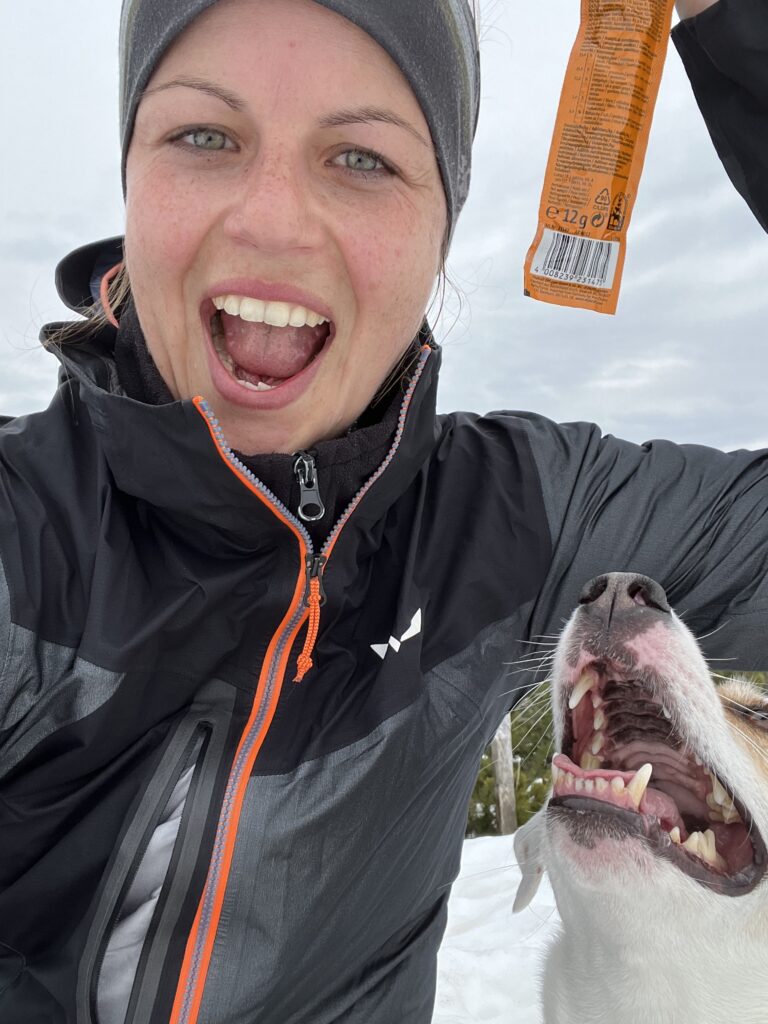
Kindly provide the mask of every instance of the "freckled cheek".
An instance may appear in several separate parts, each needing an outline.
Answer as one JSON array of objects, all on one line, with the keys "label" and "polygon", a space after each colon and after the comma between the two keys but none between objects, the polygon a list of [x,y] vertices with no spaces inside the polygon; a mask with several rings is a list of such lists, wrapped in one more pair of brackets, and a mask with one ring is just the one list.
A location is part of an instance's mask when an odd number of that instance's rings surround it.
[{"label": "freckled cheek", "polygon": [[207,232],[209,217],[206,203],[200,191],[162,179],[144,176],[132,191],[129,181],[127,212],[127,232],[140,252],[142,262],[152,267],[152,271],[166,278],[182,271],[193,262]]},{"label": "freckled cheek", "polygon": [[[394,224],[385,221],[373,227],[368,223],[356,230],[345,232],[341,242],[345,262],[361,313],[379,316],[386,314],[390,323],[394,320],[410,325],[414,318],[420,316],[433,283],[433,258],[423,237],[404,229],[399,232]],[[398,297],[393,308],[393,296]]]}]

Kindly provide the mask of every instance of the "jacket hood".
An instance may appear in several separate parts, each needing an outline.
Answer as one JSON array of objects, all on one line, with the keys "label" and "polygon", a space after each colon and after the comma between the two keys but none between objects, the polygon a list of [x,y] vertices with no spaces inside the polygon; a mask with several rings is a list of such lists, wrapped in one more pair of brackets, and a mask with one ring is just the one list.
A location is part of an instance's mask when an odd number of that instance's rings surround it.
[{"label": "jacket hood", "polygon": [[[208,525],[217,529],[237,548],[261,547],[267,535],[274,530],[285,532],[285,524],[273,511],[281,501],[260,502],[233,470],[224,439],[216,440],[217,429],[199,400],[180,400],[161,405],[151,405],[128,398],[120,382],[114,355],[117,331],[112,325],[62,343],[50,341],[62,324],[44,326],[40,339],[62,363],[60,383],[67,391],[76,428],[86,416],[98,434],[104,456],[120,490],[155,507],[179,529],[196,532]],[[389,400],[402,407],[393,445],[386,457],[386,468],[365,495],[359,512],[365,520],[378,518],[408,487],[434,447],[436,432],[436,394],[441,353],[425,324],[420,333],[421,355],[408,393],[394,392]],[[122,239],[114,238],[82,247],[63,259],[56,271],[56,282],[61,299],[71,308],[89,315],[97,308],[100,277],[122,259]],[[324,458],[330,467],[348,439],[323,442]]]}]

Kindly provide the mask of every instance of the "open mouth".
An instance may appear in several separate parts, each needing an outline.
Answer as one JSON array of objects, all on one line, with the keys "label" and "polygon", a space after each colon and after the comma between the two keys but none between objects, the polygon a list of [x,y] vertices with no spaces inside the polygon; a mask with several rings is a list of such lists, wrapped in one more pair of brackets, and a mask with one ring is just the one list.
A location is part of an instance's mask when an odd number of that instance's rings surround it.
[{"label": "open mouth", "polygon": [[212,343],[219,360],[229,376],[243,388],[255,392],[269,392],[279,388],[308,370],[334,338],[335,325],[321,314],[302,306],[281,302],[269,302],[232,295],[213,298],[203,316],[209,324]]},{"label": "open mouth", "polygon": [[553,793],[549,806],[552,812],[565,818],[589,846],[587,833],[621,838],[631,835],[644,838],[651,848],[698,882],[727,895],[741,895],[753,889],[765,874],[768,851],[744,804],[726,788],[713,769],[696,756],[675,729],[670,714],[647,681],[623,676],[612,666],[602,661],[590,664],[570,692],[563,733],[562,753],[556,754],[552,763]]}]

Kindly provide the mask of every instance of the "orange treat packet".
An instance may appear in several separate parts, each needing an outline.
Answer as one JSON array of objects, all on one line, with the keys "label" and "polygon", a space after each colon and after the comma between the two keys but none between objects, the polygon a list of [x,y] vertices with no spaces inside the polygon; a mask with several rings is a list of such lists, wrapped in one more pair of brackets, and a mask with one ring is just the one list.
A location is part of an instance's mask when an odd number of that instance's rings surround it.
[{"label": "orange treat packet", "polygon": [[625,255],[627,229],[636,197],[669,40],[674,0],[581,0],[581,25],[570,57],[560,101],[540,205],[538,229],[525,261],[524,294],[541,301],[613,314],[616,310]]}]

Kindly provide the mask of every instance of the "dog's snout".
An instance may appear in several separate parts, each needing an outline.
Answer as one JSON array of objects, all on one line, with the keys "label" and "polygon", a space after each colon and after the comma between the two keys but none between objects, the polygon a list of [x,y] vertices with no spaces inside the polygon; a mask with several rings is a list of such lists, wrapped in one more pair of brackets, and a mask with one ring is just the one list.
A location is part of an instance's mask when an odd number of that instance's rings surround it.
[{"label": "dog's snout", "polygon": [[579,604],[583,606],[593,606],[595,611],[616,613],[633,609],[639,606],[649,607],[664,613],[671,612],[664,589],[652,578],[637,573],[609,573],[591,579],[583,588],[579,598]]}]

